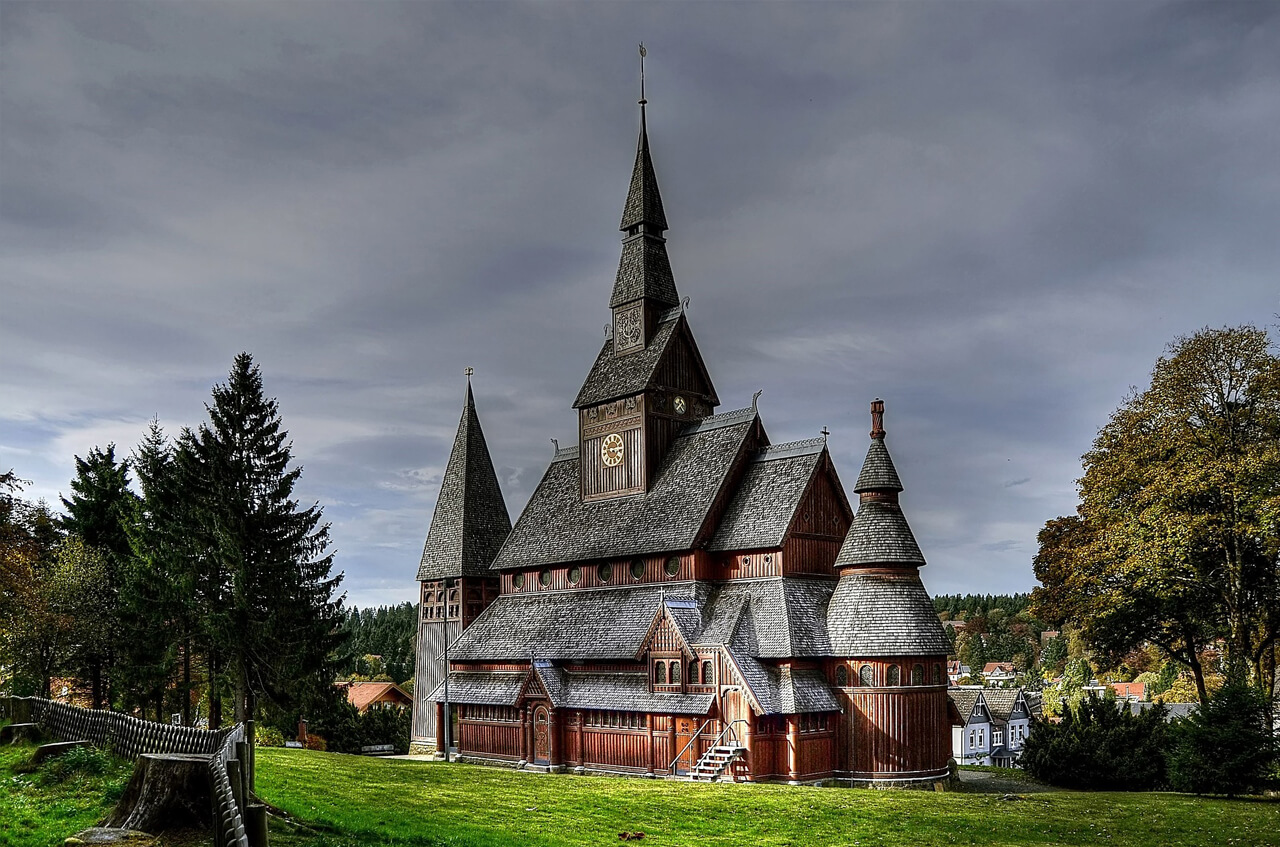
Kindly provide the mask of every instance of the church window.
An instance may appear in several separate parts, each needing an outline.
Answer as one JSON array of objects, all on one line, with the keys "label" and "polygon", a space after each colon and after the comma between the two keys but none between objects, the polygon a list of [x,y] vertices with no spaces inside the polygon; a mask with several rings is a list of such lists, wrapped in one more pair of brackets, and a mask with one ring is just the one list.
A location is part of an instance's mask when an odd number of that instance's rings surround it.
[{"label": "church window", "polygon": [[612,575],[612,565],[605,563],[598,566],[597,571],[597,577],[601,583],[608,583]]},{"label": "church window", "polygon": [[644,577],[645,570],[645,562],[641,559],[636,559],[631,563],[630,571],[632,578],[638,580]]},{"label": "church window", "polygon": [[680,557],[672,556],[665,562],[665,572],[670,577],[674,577],[679,573],[680,565]]},{"label": "church window", "polygon": [[848,668],[842,664],[837,666],[835,673],[835,679],[837,687],[846,687],[848,684]]},{"label": "church window", "polygon": [[696,660],[689,663],[689,682],[692,686],[698,684],[698,663]]},{"label": "church window", "polygon": [[714,680],[712,672],[712,664],[709,660],[702,663],[702,678],[703,684],[709,685],[714,683]]},{"label": "church window", "polygon": [[667,684],[667,663],[659,660],[655,665],[655,684],[662,685]]},{"label": "church window", "polygon": [[922,664],[915,664],[912,669],[911,680],[911,685],[924,685],[924,669]]},{"label": "church window", "polygon": [[741,561],[743,566],[749,566],[750,562],[750,557],[744,556]]},{"label": "church window", "polygon": [[582,572],[581,567],[575,566],[568,571],[568,581],[570,585],[575,586],[579,584],[581,580]]},{"label": "church window", "polygon": [[859,672],[860,684],[864,686],[874,686],[874,672],[872,666],[863,664],[861,667]]},{"label": "church window", "polygon": [[773,558],[771,554],[766,554],[764,557],[764,564],[768,565],[772,563],[772,558]]},{"label": "church window", "polygon": [[517,573],[513,575],[512,582],[513,586],[517,591],[522,589],[524,587],[525,579],[524,573]]},{"label": "church window", "polygon": [[552,579],[552,574],[550,569],[543,569],[539,574],[539,583],[543,588],[550,586]]},{"label": "church window", "polygon": [[890,665],[887,671],[886,678],[886,686],[897,686],[901,684],[901,672],[899,666],[895,665]]},{"label": "church window", "polygon": [[678,659],[670,663],[670,683],[673,685],[677,685],[681,683],[681,663]]},{"label": "church window", "polygon": [[933,684],[938,685],[942,684],[942,665],[935,663],[933,666]]}]

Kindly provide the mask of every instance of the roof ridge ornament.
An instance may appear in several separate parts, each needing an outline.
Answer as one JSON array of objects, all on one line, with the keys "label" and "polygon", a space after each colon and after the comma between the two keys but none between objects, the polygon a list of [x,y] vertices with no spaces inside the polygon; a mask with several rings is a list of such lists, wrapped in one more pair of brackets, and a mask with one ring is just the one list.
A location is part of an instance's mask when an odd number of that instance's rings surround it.
[{"label": "roof ridge ornament", "polygon": [[751,408],[753,412],[757,411],[758,407],[758,400],[764,391],[765,390],[761,389],[756,391],[753,395],[752,400],[752,404]]},{"label": "roof ridge ornament", "polygon": [[871,404],[872,429],[870,433],[870,438],[883,440],[886,434],[883,426],[884,402],[877,397]]}]

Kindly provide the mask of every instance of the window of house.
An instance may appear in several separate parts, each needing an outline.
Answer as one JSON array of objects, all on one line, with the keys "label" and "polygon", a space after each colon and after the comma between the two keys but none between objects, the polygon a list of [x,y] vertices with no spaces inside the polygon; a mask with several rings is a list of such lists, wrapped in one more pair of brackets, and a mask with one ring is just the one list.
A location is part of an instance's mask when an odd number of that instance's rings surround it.
[{"label": "window of house", "polygon": [[679,660],[675,660],[670,663],[670,684],[677,685],[681,683],[681,663]]},{"label": "window of house", "polygon": [[655,683],[659,685],[665,685],[667,682],[667,668],[666,663],[662,661],[655,662]]},{"label": "window of house", "polygon": [[689,682],[692,686],[698,684],[698,661],[694,661],[690,663],[689,670]]},{"label": "window of house", "polygon": [[993,745],[1000,745],[1003,740],[1003,732],[999,730],[993,730],[992,737],[992,741]]},{"label": "window of house", "polygon": [[985,746],[985,730],[981,729],[978,732],[978,745],[980,748]]},{"label": "window of house", "polygon": [[976,748],[976,731],[971,730],[969,734],[969,746],[971,749]]},{"label": "window of house", "polygon": [[911,680],[911,685],[924,685],[924,669],[922,664],[915,664],[912,669]]},{"label": "window of house", "polygon": [[712,668],[712,664],[710,660],[702,662],[702,678],[703,684],[709,685],[714,683]]},{"label": "window of house", "polygon": [[861,667],[859,673],[860,684],[864,686],[874,686],[874,672],[872,666],[863,664]]},{"label": "window of house", "polygon": [[890,665],[887,671],[886,682],[886,686],[897,686],[901,684],[901,671],[898,665]]},{"label": "window of house", "polygon": [[846,687],[848,683],[848,671],[845,665],[842,664],[837,666],[835,673],[835,682],[838,687]]}]

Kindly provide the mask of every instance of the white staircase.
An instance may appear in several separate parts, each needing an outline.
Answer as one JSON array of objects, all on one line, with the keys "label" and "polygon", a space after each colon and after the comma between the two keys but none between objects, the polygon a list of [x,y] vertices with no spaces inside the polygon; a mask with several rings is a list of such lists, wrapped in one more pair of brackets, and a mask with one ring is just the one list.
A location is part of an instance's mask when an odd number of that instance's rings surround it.
[{"label": "white staircase", "polygon": [[696,780],[717,781],[735,762],[744,757],[748,749],[735,743],[729,744],[718,744],[709,748],[689,771],[689,779]]}]

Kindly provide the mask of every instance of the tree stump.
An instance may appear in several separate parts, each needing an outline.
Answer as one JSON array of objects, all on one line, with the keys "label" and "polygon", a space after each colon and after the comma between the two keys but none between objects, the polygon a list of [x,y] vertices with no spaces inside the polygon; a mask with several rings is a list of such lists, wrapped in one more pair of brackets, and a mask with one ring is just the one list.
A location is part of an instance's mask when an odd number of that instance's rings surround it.
[{"label": "tree stump", "polygon": [[154,833],[177,828],[192,828],[209,829],[211,824],[212,790],[210,769],[211,755],[193,754],[142,754],[136,761],[133,773],[120,800],[107,821],[105,826],[131,829]]}]

